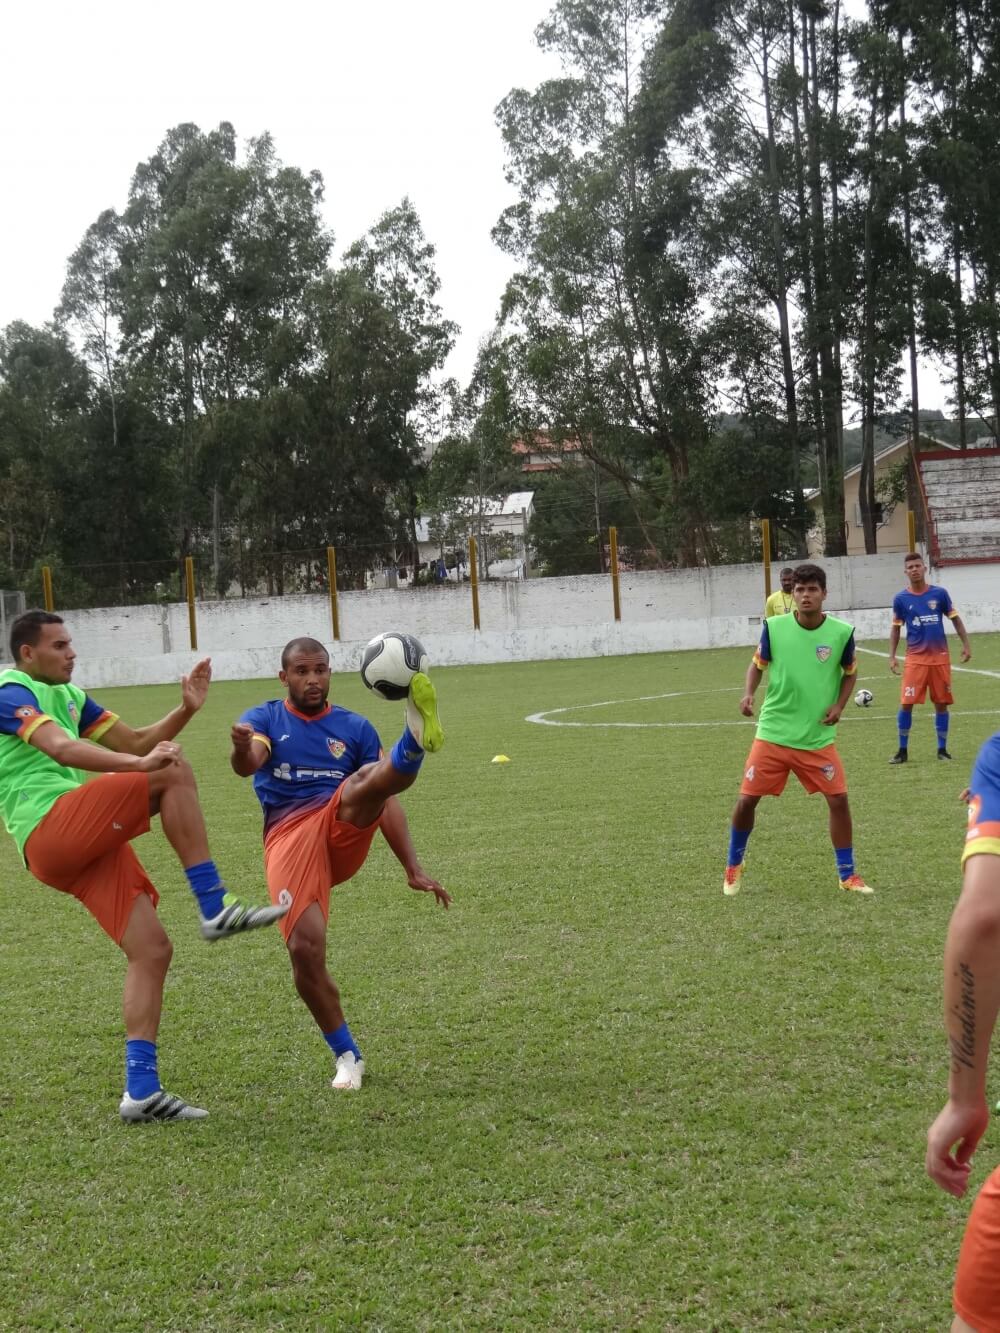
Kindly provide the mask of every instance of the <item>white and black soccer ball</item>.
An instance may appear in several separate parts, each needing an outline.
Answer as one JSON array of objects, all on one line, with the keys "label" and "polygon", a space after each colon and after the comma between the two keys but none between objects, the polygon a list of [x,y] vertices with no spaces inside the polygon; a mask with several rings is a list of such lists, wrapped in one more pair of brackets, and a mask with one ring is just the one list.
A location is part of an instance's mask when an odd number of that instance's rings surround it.
[{"label": "white and black soccer ball", "polygon": [[416,673],[426,671],[428,664],[428,657],[422,643],[413,635],[396,632],[386,632],[378,635],[368,643],[362,654],[360,673],[364,684],[378,696],[389,701],[398,701],[406,698],[412,678]]},{"label": "white and black soccer ball", "polygon": [[854,702],[858,707],[867,708],[873,703],[874,697],[872,692],[866,688],[862,688],[854,695]]}]

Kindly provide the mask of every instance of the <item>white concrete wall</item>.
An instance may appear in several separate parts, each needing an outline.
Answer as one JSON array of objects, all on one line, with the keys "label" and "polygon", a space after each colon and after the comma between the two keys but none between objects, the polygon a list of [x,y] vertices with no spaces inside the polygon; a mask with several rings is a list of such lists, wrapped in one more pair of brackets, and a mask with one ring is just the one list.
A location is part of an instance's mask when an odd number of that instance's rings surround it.
[{"label": "white concrete wall", "polygon": [[[329,601],[322,595],[200,603],[197,609],[198,653],[211,655],[218,679],[256,679],[275,675],[282,645],[297,635],[311,635],[330,646],[334,671],[356,670],[362,646],[376,633],[392,628],[411,631],[423,639],[433,662],[440,665],[582,657],[755,644],[759,635],[764,585],[759,565],[627,574],[621,577],[622,623],[614,623],[610,578],[595,576],[483,584],[480,588],[481,632],[473,631],[470,585],[343,593],[339,599],[341,642],[331,642]],[[80,663],[76,675],[89,687],[172,682],[192,663],[186,604],[67,612]],[[828,610],[854,622],[860,639],[887,639],[891,598],[904,585],[899,558],[894,555],[823,561],[829,584]],[[1000,591],[997,566],[980,571],[964,566],[948,569],[946,582],[970,630],[1000,630]]]}]

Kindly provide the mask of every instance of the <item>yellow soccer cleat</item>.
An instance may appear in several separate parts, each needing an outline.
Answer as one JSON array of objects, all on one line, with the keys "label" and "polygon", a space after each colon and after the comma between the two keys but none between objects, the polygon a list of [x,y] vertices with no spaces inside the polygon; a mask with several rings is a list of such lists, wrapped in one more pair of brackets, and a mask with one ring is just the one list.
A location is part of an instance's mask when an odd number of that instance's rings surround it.
[{"label": "yellow soccer cleat", "polygon": [[840,881],[840,887],[846,891],[870,896],[874,894],[875,890],[865,882],[859,874],[856,873]]},{"label": "yellow soccer cleat", "polygon": [[426,673],[418,672],[411,679],[406,706],[406,722],[412,736],[424,750],[432,753],[440,750],[445,738],[438,713],[435,688]]},{"label": "yellow soccer cleat", "polygon": [[734,896],[740,892],[740,882],[744,867],[743,863],[736,865],[727,865],[724,876],[723,885],[723,891],[726,896]]}]

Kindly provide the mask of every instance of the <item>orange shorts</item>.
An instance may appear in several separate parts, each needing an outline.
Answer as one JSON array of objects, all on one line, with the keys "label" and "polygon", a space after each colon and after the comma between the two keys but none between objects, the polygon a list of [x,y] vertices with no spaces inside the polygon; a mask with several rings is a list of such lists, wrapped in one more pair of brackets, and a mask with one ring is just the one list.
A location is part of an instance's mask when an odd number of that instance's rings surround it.
[{"label": "orange shorts", "polygon": [[290,910],[278,924],[287,941],[303,912],[315,901],[328,921],[330,891],[334,885],[347,881],[360,869],[368,854],[379,823],[361,828],[339,820],[338,815],[343,786],[325,804],[288,817],[267,835],[264,848],[265,870],[270,896],[275,905],[291,900]]},{"label": "orange shorts", "polygon": [[156,907],[158,894],[128,843],[150,829],[149,780],[145,773],[104,774],[61,796],[31,833],[25,847],[25,859],[31,873],[42,883],[78,898],[105,931],[119,945],[128,924],[134,900],[144,892]]},{"label": "orange shorts", "polygon": [[953,1299],[954,1310],[979,1333],[1000,1333],[1000,1168],[992,1172],[980,1190],[970,1213],[959,1257]]},{"label": "orange shorts", "polygon": [[929,688],[932,704],[953,704],[953,697],[951,691],[951,663],[927,664],[905,658],[904,663],[900,699],[901,705],[906,706],[923,703]]},{"label": "orange shorts", "polygon": [[780,745],[756,738],[748,756],[740,794],[750,796],[781,795],[790,773],[794,773],[802,786],[809,793],[822,792],[829,795],[845,794],[847,790],[846,778],[842,763],[833,743],[817,750],[804,750]]}]

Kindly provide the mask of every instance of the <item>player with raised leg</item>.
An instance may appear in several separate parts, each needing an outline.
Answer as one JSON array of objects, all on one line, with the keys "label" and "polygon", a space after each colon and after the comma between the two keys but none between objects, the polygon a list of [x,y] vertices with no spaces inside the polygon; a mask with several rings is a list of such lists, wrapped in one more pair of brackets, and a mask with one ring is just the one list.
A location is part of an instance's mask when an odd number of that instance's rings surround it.
[{"label": "player with raised leg", "polygon": [[431,893],[447,909],[451,896],[421,869],[398,796],[415,782],[426,752],[439,751],[444,741],[433,684],[423,671],[413,675],[406,700],[404,731],[388,756],[383,756],[377,731],[364,716],[328,703],[331,681],[329,654],[319,641],[306,637],[292,640],[283,650],[279,675],[287,696],[248,710],[231,729],[231,765],[238,776],[251,776],[264,813],[264,861],[272,901],[289,906],[282,924],[296,989],[319,1028],[335,1059],[334,1090],[359,1090],[366,1067],[343,1014],[340,993],[326,965],[330,888],[351,878],[364,864],[376,832],[380,829],[404,870],[411,889]]},{"label": "player with raised leg", "polygon": [[[130,845],[131,840],[146,832],[155,813],[184,870],[199,907],[202,936],[211,942],[263,926],[281,917],[286,909],[249,907],[226,892],[211,856],[193,773],[174,739],[205,702],[212,674],[207,658],[182,679],[182,703],[156,723],[134,730],[71,682],[76,656],[63,620],[54,613],[30,610],[16,619],[11,628],[11,656],[17,667],[0,673],[0,813],[30,872],[44,884],[77,897],[124,953],[128,961],[122,1002],[126,1032],[126,1087],[119,1111],[128,1122],[203,1118],[208,1113],[161,1089],[156,1045],[165,979],[173,948],[154,911],[159,897]],[[102,775],[85,782],[88,773]]]},{"label": "player with raised leg", "polygon": [[894,598],[889,650],[889,668],[895,674],[899,673],[897,651],[902,627],[906,625],[906,645],[898,720],[898,749],[889,762],[896,766],[908,762],[908,746],[914,705],[923,703],[928,690],[934,706],[938,760],[951,760],[948,749],[949,705],[953,703],[951,689],[951,659],[944,628],[944,617],[951,619],[962,643],[961,662],[971,658],[971,647],[967,631],[945,588],[927,583],[925,562],[917,552],[911,552],[903,558],[908,587]]},{"label": "player with raised leg", "polygon": [[836,726],[852,688],[856,672],[853,626],[822,611],[827,592],[825,570],[809,562],[795,568],[793,587],[796,609],[792,614],[772,617],[764,621],[759,645],[748,669],[740,710],[746,717],[753,717],[753,698],[767,668],[770,680],[732,821],[723,892],[730,897],[739,892],[747,844],[754,825],[756,808],[763,795],[779,796],[792,772],[808,793],[822,792],[829,806],[829,825],[842,889],[867,896],[875,892],[855,870],[852,821],[843,766],[835,746]]},{"label": "player with raised leg", "polygon": [[[963,887],[949,925],[944,955],[944,1017],[950,1051],[948,1100],[927,1134],[926,1169],[933,1180],[948,1193],[960,1198],[967,1189],[973,1156],[990,1120],[985,1088],[991,1041],[1000,1004],[1000,732],[982,745],[964,798],[969,801],[969,822],[962,859]],[[995,1169],[984,1183],[971,1210],[959,1257],[953,1296],[956,1315],[952,1333],[982,1333],[1000,1328],[1000,1169]]]}]

